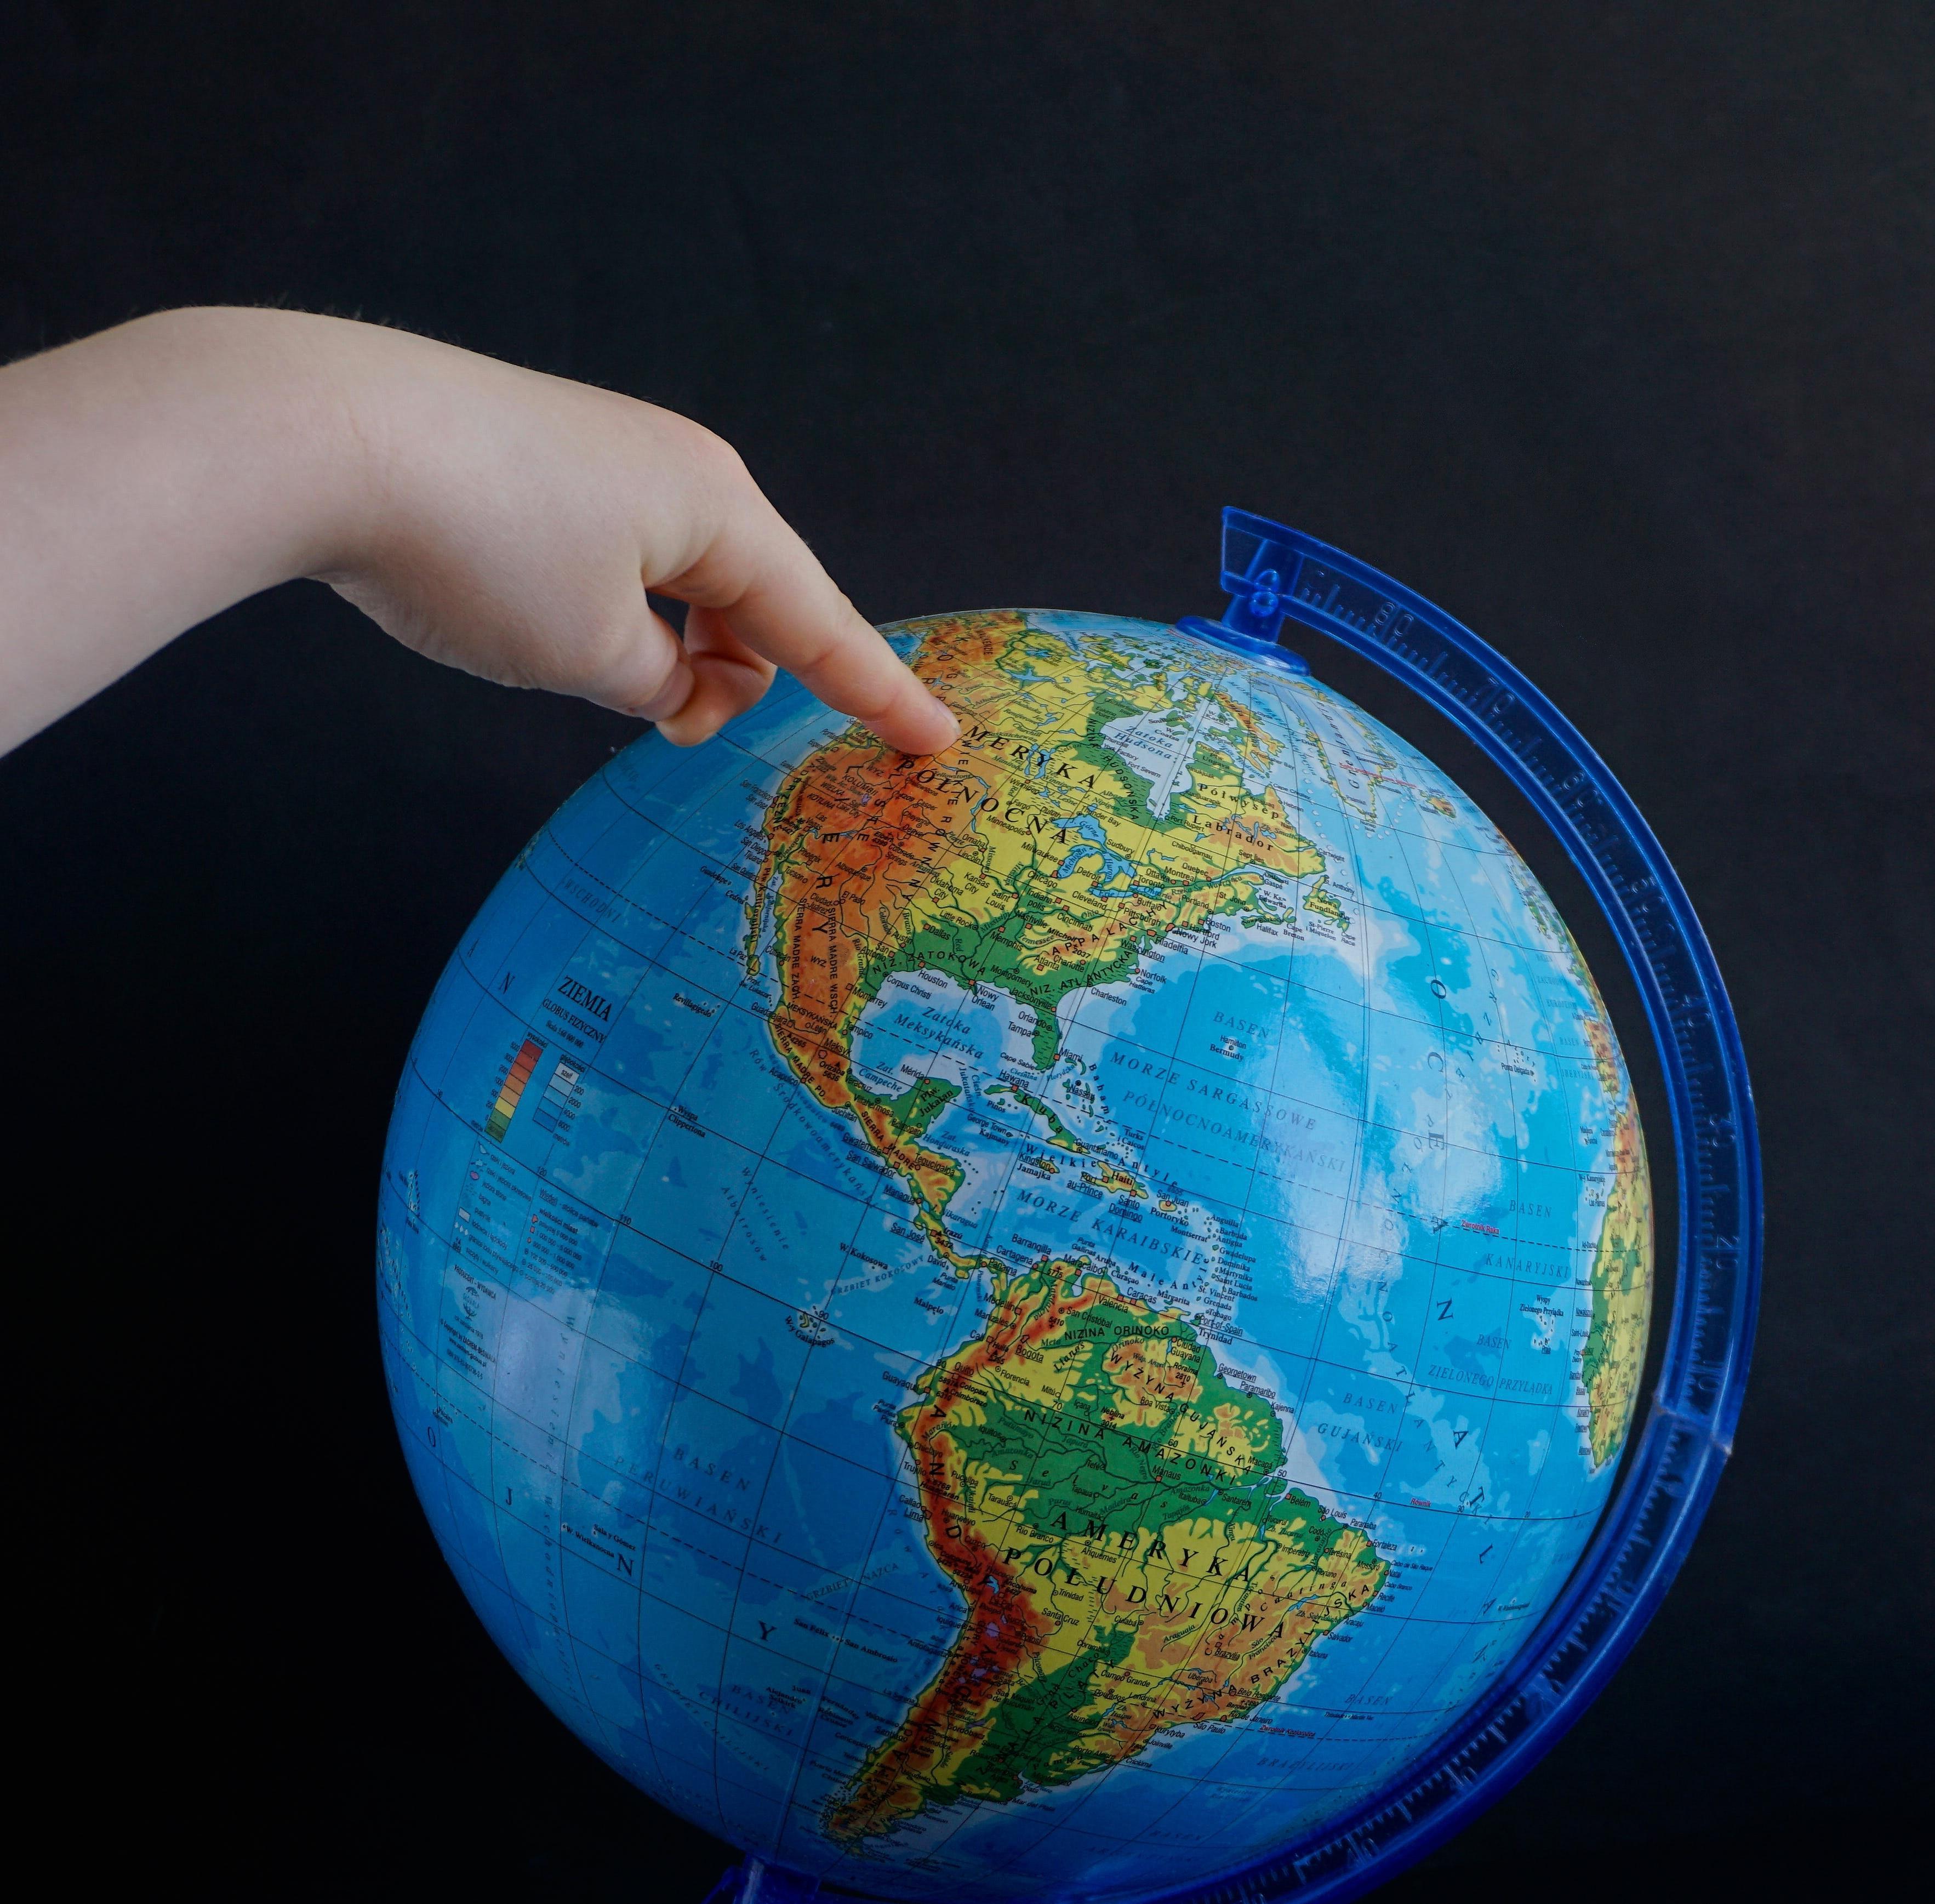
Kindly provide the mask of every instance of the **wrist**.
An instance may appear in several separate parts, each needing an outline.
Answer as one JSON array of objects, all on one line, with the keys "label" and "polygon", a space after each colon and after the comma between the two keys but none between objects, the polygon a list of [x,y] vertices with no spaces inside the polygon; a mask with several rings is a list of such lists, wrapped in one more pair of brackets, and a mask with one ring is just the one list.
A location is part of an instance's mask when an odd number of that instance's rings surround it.
[{"label": "wrist", "polygon": [[369,456],[358,430],[356,326],[280,312],[201,308],[151,316],[0,370],[0,570],[9,579],[0,610],[0,751],[32,733],[189,627],[264,588],[331,565],[367,539],[376,506]]},{"label": "wrist", "polygon": [[138,319],[98,340],[126,354],[143,394],[149,437],[157,439],[156,473],[180,482],[183,500],[195,509],[218,573],[210,578],[233,598],[348,562],[368,539],[377,509],[361,339],[376,327],[280,310],[210,307],[177,310]]}]

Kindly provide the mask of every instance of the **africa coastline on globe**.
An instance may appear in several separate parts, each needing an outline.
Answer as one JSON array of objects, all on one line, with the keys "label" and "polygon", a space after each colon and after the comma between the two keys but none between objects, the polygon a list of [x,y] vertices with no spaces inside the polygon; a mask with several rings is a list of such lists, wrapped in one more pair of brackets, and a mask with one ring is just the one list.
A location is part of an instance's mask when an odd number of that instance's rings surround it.
[{"label": "africa coastline on globe", "polygon": [[656,1799],[756,1856],[851,1890],[905,1899],[1127,1897],[1230,1871],[1338,1821],[1429,1751],[1498,1679],[1566,1579],[1605,1504],[1632,1416],[1650,1319],[1652,1235],[1646,1156],[1633,1094],[1607,1014],[1571,936],[1523,861],[1466,796],[1414,749],[1323,685],[1158,625],[1094,615],[994,610],[901,624],[889,636],[963,719],[946,754],[911,760],[789,683],[695,753],[649,736],[613,760],[539,833],[488,902],[438,986],[400,1084],[383,1177],[379,1255],[382,1347],[401,1437],[432,1527],[470,1601],[523,1677],[594,1751]]}]

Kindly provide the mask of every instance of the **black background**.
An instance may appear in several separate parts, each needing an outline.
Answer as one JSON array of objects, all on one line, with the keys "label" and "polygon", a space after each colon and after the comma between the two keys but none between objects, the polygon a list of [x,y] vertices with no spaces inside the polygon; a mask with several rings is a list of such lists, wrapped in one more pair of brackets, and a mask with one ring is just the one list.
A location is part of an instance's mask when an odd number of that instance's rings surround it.
[{"label": "black background", "polygon": [[[1770,1244],[1761,1337],[1736,1459],[1680,1585],[1610,1691],[1536,1773],[1393,1896],[1497,1896],[1503,1884],[1697,1893],[1750,1878],[1778,1893],[1885,1851],[1927,1779],[1931,1670],[1930,1248],[1930,529],[1935,506],[1935,13],[1846,0],[1683,6],[1099,5],[50,5],[17,11],[0,72],[0,345],[17,354],[169,304],[277,301],[383,319],[686,410],[727,436],[870,615],[1007,603],[1212,614],[1215,509],[1230,500],[1306,526],[1408,581],[1500,645],[1573,715],[1647,812],[1701,910],[1740,1011],[1764,1120]],[[370,1232],[388,1098],[417,1014],[471,911],[533,827],[632,727],[588,707],[481,686],[404,654],[317,586],[296,584],[219,617],[0,765],[8,1111],[16,1632],[38,1803],[88,1808],[69,1848],[96,1872],[258,1896],[699,1899],[725,1854],[622,1785],[559,1729],[494,1653],[434,1553],[395,1449],[375,1352]]]}]

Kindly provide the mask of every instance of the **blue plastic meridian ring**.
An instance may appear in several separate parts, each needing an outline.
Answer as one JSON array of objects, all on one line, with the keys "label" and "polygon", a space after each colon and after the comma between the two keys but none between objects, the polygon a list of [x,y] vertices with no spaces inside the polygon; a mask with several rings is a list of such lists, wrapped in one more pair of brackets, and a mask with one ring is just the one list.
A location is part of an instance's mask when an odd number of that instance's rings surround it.
[{"label": "blue plastic meridian ring", "polygon": [[[1523,1776],[1582,1715],[1639,1637],[1685,1561],[1727,1459],[1748,1373],[1759,1284],[1762,1220],[1761,1174],[1751,1093],[1737,1025],[1706,938],[1677,877],[1635,805],[1577,730],[1509,662],[1452,618],[1369,566],[1297,530],[1230,507],[1223,511],[1222,585],[1232,597],[1220,621],[1185,616],[1176,626],[1260,662],[1308,675],[1309,665],[1280,639],[1287,618],[1361,653],[1451,719],[1502,768],[1553,830],[1592,888],[1628,960],[1644,1004],[1671,1108],[1680,1229],[1672,1311],[1659,1378],[1622,1482],[1564,1592],[1488,1694],[1432,1753],[1337,1824],[1233,1875],[1149,1895],[1138,1904],[1343,1904],[1438,1846]],[[793,1873],[750,1860],[728,1873],[712,1896],[722,1904],[785,1904],[832,1895]]]},{"label": "blue plastic meridian ring", "polygon": [[1279,639],[1286,616],[1363,654],[1450,718],[1505,772],[1556,833],[1597,897],[1630,965],[1645,1006],[1671,1102],[1680,1228],[1671,1318],[1660,1377],[1626,1476],[1565,1592],[1487,1700],[1432,1756],[1322,1836],[1216,1883],[1164,1894],[1164,1904],[1229,1904],[1287,1897],[1340,1904],[1440,1844],[1510,1787],[1558,1741],[1601,1690],[1656,1609],[1692,1545],[1728,1455],[1747,1375],[1758,1292],[1762,1219],[1760,1168],[1751,1093],[1736,1023],[1707,941],[1680,881],[1635,806],[1577,730],[1511,663],[1452,618],[1367,565],[1302,533],[1233,508],[1223,511],[1223,585],[1233,598],[1220,624],[1188,617],[1177,625],[1242,652],[1309,670]]}]

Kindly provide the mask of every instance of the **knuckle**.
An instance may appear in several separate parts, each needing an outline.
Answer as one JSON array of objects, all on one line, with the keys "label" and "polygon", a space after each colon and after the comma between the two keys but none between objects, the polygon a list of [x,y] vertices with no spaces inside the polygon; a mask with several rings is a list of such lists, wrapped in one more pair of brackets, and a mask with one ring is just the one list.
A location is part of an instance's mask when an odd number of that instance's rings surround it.
[{"label": "knuckle", "polygon": [[733,483],[751,485],[750,472],[739,451],[729,442],[704,426],[696,424],[690,425],[695,434],[695,451],[720,479]]},{"label": "knuckle", "polygon": [[690,464],[695,473],[709,482],[726,487],[751,484],[750,474],[738,452],[727,440],[702,424],[674,412],[658,412],[659,427]]}]

